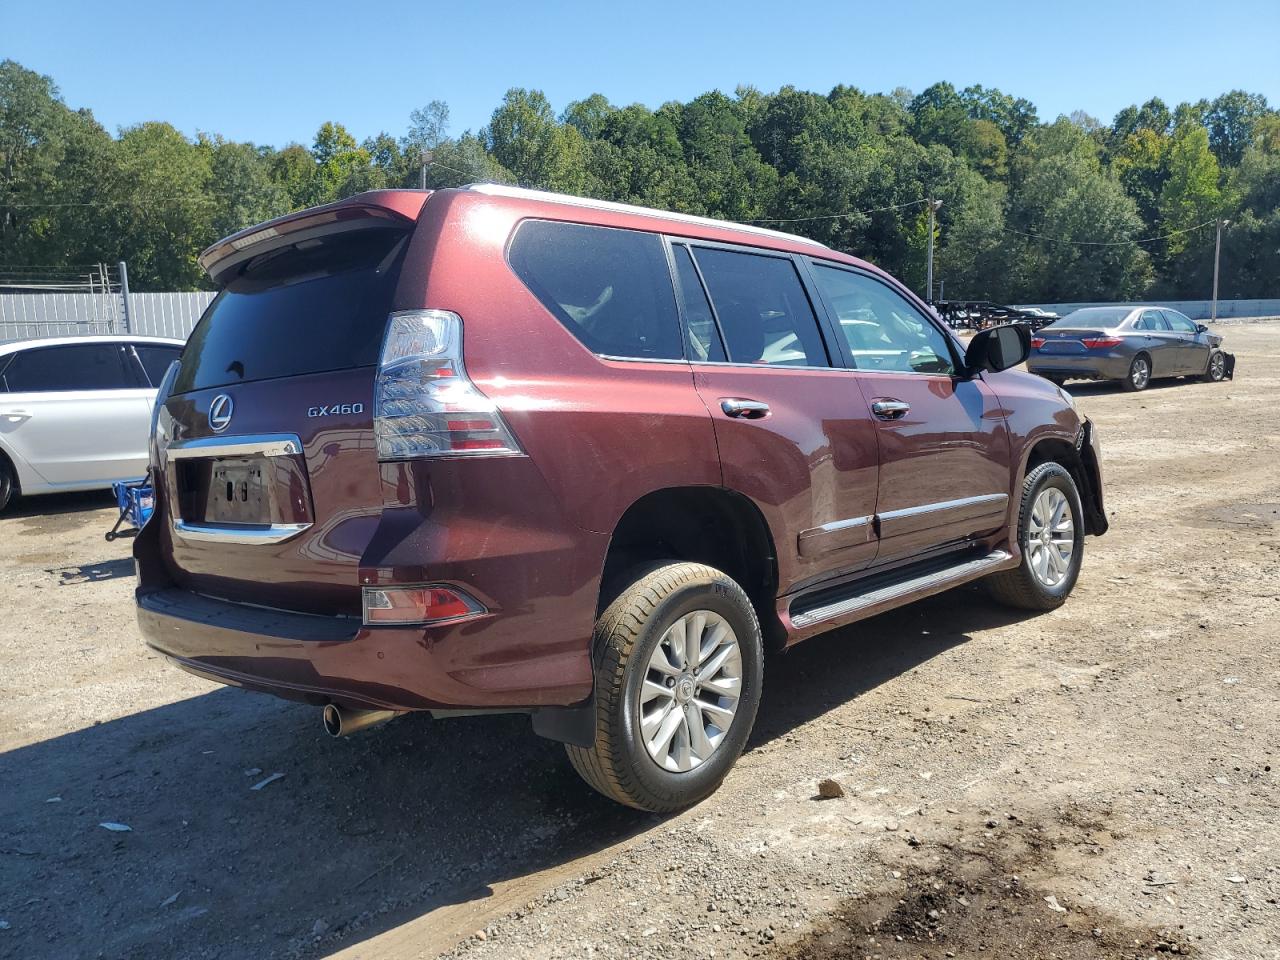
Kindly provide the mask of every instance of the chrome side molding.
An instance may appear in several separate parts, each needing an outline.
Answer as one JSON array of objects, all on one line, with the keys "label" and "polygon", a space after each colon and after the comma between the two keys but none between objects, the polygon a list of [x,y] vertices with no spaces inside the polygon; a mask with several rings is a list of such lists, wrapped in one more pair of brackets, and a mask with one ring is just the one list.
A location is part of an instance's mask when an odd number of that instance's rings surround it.
[{"label": "chrome side molding", "polygon": [[173,532],[180,538],[189,541],[247,544],[273,544],[283,542],[311,527],[312,523],[246,525],[193,523],[176,518],[173,524]]},{"label": "chrome side molding", "polygon": [[257,434],[253,435],[219,436],[170,442],[165,453],[169,459],[182,459],[224,457],[241,457],[254,456],[273,457],[302,454],[303,450],[302,442],[296,434]]}]

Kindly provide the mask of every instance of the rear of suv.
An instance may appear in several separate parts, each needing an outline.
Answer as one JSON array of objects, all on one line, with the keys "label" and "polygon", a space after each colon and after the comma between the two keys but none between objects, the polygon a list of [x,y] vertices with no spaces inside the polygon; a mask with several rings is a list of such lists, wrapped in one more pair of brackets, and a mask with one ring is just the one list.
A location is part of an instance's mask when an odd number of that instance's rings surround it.
[{"label": "rear of suv", "polygon": [[760,701],[766,652],[981,577],[1001,600],[1037,610],[1062,604],[1080,572],[1084,536],[1106,531],[1095,433],[1059,388],[1011,368],[1026,358],[1027,336],[1012,326],[981,332],[965,349],[907,289],[873,266],[799,237],[702,218],[486,184],[456,190],[372,192],[247,229],[206,250],[200,261],[220,289],[161,388],[151,435],[157,510],[136,541],[138,619],[148,643],[185,670],[221,682],[319,705],[330,733],[344,734],[414,710],[441,716],[489,711],[529,713],[536,733],[564,742],[573,765],[593,787],[618,801],[655,812],[680,809],[712,793],[744,748]]}]

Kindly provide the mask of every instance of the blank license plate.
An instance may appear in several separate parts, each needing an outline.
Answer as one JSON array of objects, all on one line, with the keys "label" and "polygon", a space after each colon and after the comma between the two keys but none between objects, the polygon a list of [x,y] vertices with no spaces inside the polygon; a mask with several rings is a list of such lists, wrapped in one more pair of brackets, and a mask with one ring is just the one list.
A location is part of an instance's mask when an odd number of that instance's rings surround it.
[{"label": "blank license plate", "polygon": [[207,522],[261,524],[270,523],[269,504],[266,494],[263,462],[259,460],[214,461],[211,475],[205,518]]}]

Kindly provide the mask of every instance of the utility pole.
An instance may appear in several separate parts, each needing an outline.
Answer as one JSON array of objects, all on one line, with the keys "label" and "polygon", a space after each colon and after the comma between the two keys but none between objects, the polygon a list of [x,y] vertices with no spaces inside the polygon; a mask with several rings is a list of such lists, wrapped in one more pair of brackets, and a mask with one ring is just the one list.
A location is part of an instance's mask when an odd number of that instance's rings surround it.
[{"label": "utility pole", "polygon": [[942,206],[942,200],[927,199],[928,213],[927,269],[927,302],[933,304],[933,273],[934,251],[935,213]]},{"label": "utility pole", "polygon": [[428,150],[422,150],[420,156],[421,161],[420,182],[420,188],[425,191],[427,187],[427,170],[432,158],[432,151]]},{"label": "utility pole", "polygon": [[1221,241],[1223,228],[1230,225],[1231,221],[1218,218],[1217,225],[1215,247],[1212,304],[1210,321],[1214,322],[1217,318],[1217,309],[1219,290],[1219,276]]}]

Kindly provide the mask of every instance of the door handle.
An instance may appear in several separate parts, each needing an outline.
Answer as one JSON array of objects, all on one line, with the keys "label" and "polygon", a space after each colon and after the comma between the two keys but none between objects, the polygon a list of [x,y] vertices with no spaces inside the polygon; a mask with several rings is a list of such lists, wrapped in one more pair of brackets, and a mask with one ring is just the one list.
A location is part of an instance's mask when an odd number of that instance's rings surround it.
[{"label": "door handle", "polygon": [[28,411],[17,409],[10,409],[6,410],[0,410],[0,419],[14,423],[19,423],[24,421],[30,419],[31,415]]},{"label": "door handle", "polygon": [[722,411],[729,417],[747,419],[760,419],[766,417],[770,412],[770,406],[766,403],[747,399],[735,398],[724,398],[720,403]]},{"label": "door handle", "polygon": [[872,412],[878,418],[884,420],[897,420],[906,415],[910,410],[910,404],[905,402],[893,399],[877,399],[871,403]]}]

